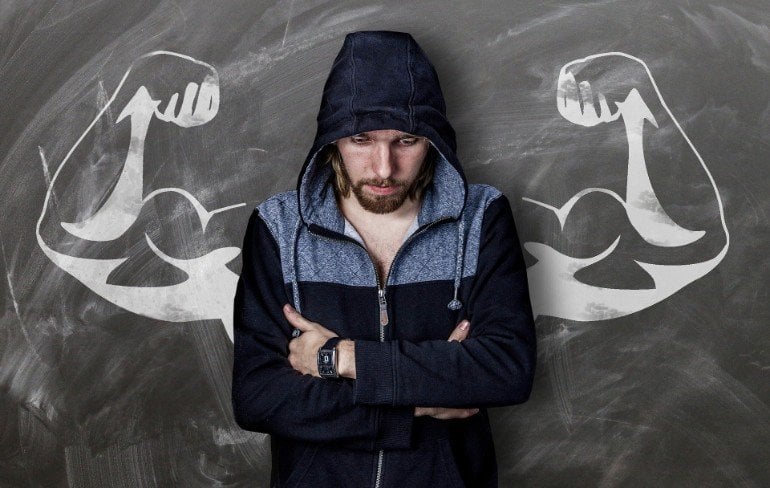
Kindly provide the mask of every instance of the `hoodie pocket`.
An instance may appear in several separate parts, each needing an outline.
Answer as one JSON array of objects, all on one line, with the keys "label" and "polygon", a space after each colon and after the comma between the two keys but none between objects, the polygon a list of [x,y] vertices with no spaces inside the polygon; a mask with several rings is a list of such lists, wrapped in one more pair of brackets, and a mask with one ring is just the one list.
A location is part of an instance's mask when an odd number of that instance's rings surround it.
[{"label": "hoodie pocket", "polygon": [[299,457],[286,481],[280,486],[284,488],[353,487],[373,487],[378,455],[377,451],[369,451],[350,449],[328,444],[318,444],[310,447],[304,452]]},{"label": "hoodie pocket", "polygon": [[449,443],[449,438],[427,440],[420,443],[412,449],[402,450],[386,451],[383,464],[383,486],[388,486],[408,488],[418,487],[453,488],[464,488],[465,486]]},{"label": "hoodie pocket", "polygon": [[448,486],[456,488],[463,488],[466,486],[461,475],[456,461],[451,449],[448,439],[439,439],[437,442],[437,447],[441,463],[444,467],[448,478]]},{"label": "hoodie pocket", "polygon": [[312,464],[319,446],[310,444],[305,446],[303,452],[299,456],[297,461],[294,465],[290,475],[281,486],[288,488],[298,486],[299,484],[305,476]]}]

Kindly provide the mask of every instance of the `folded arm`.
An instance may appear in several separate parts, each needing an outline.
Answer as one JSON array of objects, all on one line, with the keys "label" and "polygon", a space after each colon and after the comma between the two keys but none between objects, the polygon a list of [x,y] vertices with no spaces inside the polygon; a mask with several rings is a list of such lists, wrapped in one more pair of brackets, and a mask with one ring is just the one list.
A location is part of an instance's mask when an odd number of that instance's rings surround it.
[{"label": "folded arm", "polygon": [[431,405],[441,407],[486,407],[512,405],[526,401],[531,391],[536,355],[534,324],[529,296],[525,265],[508,200],[502,195],[490,204],[484,216],[477,270],[468,301],[467,313],[471,323],[470,336],[461,342],[434,340],[416,343],[402,340],[380,342],[355,340],[355,402],[364,405]]},{"label": "folded arm", "polygon": [[[338,336],[335,333],[315,322],[310,321],[297,312],[294,308],[287,304],[284,308],[284,313],[289,323],[302,332],[299,336],[291,340],[289,344],[289,361],[294,369],[303,374],[321,378],[316,359],[319,348],[323,346],[329,338]],[[336,346],[338,358],[337,372],[342,378],[356,379],[355,358],[355,341],[348,339],[343,339]],[[479,408],[458,408],[417,406],[414,410],[414,416],[429,416],[443,420],[465,418],[474,415],[479,412]],[[453,330],[447,341],[461,341],[467,338],[470,324],[467,320],[462,320]]]},{"label": "folded arm", "polygon": [[293,369],[287,357],[288,346],[292,328],[283,315],[282,306],[289,301],[284,285],[278,246],[256,210],[250,218],[243,244],[243,267],[236,291],[234,319],[234,357],[232,398],[235,420],[243,429],[269,433],[305,441],[342,443],[348,447],[372,450],[408,447],[414,415],[414,407],[367,406],[355,403],[355,384],[354,380],[329,381],[302,374]]}]

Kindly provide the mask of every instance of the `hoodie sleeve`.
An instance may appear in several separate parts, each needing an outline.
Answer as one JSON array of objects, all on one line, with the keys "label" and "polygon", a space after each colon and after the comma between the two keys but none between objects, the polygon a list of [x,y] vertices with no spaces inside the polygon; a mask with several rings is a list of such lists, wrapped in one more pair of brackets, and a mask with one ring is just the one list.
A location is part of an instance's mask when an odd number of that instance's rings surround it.
[{"label": "hoodie sleeve", "polygon": [[337,442],[351,448],[370,450],[404,448],[409,447],[413,419],[414,407],[369,406],[356,404],[354,400],[355,389],[353,380],[332,381],[302,374],[293,369],[288,360],[288,345],[292,328],[283,315],[282,306],[289,301],[283,279],[278,245],[256,209],[249,220],[242,248],[243,267],[238,283],[234,303],[234,360],[232,384],[232,403],[236,422],[243,429],[268,433],[298,440],[314,442]]},{"label": "hoodie sleeve", "polygon": [[431,407],[488,407],[512,405],[526,401],[531,391],[536,357],[536,339],[524,260],[507,197],[502,195],[489,204],[483,218],[477,272],[470,291],[467,313],[471,324],[469,337],[462,341],[431,340],[417,343],[400,340],[381,342],[355,340],[356,367],[355,400],[360,405],[387,405],[392,406],[413,405]]}]

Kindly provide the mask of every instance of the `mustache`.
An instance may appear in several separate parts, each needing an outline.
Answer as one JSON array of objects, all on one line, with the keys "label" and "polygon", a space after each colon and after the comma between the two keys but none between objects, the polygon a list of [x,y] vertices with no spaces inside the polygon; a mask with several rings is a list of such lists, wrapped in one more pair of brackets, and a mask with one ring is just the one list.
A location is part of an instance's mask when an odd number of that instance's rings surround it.
[{"label": "mustache", "polygon": [[381,179],[372,178],[368,179],[361,180],[355,185],[360,188],[364,185],[369,185],[379,187],[388,187],[392,186],[399,187],[406,187],[406,182],[400,180],[396,180],[392,178]]}]

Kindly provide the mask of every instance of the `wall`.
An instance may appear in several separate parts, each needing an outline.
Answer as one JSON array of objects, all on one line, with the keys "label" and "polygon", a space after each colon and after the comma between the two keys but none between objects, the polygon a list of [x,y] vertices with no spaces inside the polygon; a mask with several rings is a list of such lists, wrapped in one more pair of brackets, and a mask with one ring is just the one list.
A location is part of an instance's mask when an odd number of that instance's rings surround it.
[{"label": "wall", "polygon": [[[264,435],[241,431],[233,422],[229,404],[231,298],[241,265],[239,251],[250,209],[271,194],[291,188],[313,137],[323,81],[346,32],[382,28],[412,32],[439,72],[468,180],[496,185],[510,198],[526,257],[539,338],[539,360],[534,392],[526,404],[491,411],[502,486],[768,486],[770,437],[768,259],[770,194],[770,14],[764,1],[468,2],[418,2],[411,4],[316,1],[59,2],[15,0],[0,7],[0,177],[3,286],[0,347],[0,486],[268,486],[270,446]],[[164,111],[176,92],[176,111]]]}]

